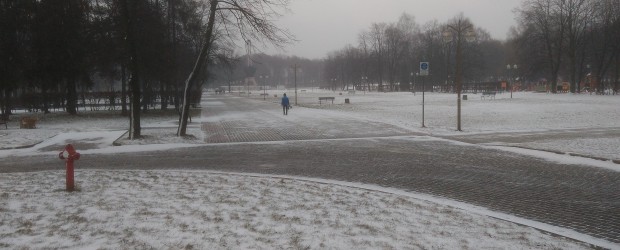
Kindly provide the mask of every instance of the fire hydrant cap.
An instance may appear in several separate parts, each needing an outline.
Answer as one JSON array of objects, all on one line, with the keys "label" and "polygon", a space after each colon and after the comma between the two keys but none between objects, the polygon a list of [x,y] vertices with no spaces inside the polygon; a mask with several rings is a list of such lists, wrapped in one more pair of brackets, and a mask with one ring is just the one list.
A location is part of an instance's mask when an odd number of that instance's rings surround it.
[{"label": "fire hydrant cap", "polygon": [[62,160],[66,160],[64,159],[71,160],[78,160],[80,157],[80,155],[71,144],[67,144],[64,150],[59,153],[59,158]]}]

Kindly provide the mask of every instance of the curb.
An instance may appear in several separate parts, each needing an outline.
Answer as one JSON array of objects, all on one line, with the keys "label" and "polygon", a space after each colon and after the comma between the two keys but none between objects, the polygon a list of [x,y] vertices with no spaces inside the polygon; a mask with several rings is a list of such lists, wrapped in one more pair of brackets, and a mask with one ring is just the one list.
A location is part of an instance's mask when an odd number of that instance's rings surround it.
[{"label": "curb", "polygon": [[44,141],[38,141],[38,142],[31,144],[18,146],[12,147],[4,147],[0,148],[0,150],[4,150],[19,149],[30,148],[36,146],[36,145],[41,143]]},{"label": "curb", "polygon": [[509,147],[525,149],[529,150],[540,151],[558,154],[561,155],[566,155],[585,158],[602,161],[608,161],[616,164],[620,164],[620,159],[613,159],[600,157],[581,154],[578,153],[564,152],[552,150],[542,149],[531,148],[522,146],[508,145],[490,145],[493,146],[498,146]]},{"label": "curb", "polygon": [[130,132],[128,131],[127,131],[124,133],[115,140],[113,141],[112,145],[115,146],[121,146],[124,145],[118,142],[118,141],[122,139],[124,137]]}]

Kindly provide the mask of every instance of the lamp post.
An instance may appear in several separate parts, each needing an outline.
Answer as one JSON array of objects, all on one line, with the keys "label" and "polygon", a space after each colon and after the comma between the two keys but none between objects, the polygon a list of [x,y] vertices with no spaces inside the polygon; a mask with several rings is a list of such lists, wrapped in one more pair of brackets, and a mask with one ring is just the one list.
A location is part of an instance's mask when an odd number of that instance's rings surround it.
[{"label": "lamp post", "polygon": [[297,71],[298,67],[296,63],[294,66],[294,79],[295,95],[295,104],[297,107]]},{"label": "lamp post", "polygon": [[367,77],[365,76],[363,76],[361,77],[362,81],[362,88],[365,96],[366,85],[365,87],[364,84],[366,81],[367,83]]},{"label": "lamp post", "polygon": [[591,92],[592,88],[591,87],[591,66],[592,65],[588,64],[586,66],[588,72],[586,76],[587,76],[588,91]]},{"label": "lamp post", "polygon": [[266,100],[266,81],[268,80],[269,76],[267,75],[263,77],[262,75],[258,78],[260,78],[262,82],[263,88],[264,93],[263,94],[264,100]]},{"label": "lamp post", "polygon": [[410,74],[410,81],[409,85],[410,83],[412,94],[413,92],[415,97],[415,81],[416,79],[414,78],[414,74],[412,71]]},{"label": "lamp post", "polygon": [[509,64],[505,67],[507,67],[508,73],[509,88],[510,86],[511,100],[513,96],[513,88],[514,80],[513,82],[511,78],[510,71],[511,69],[515,71],[518,69],[518,65],[516,64],[514,64],[511,68],[511,65]]},{"label": "lamp post", "polygon": [[451,24],[446,25],[446,27],[443,32],[443,37],[445,41],[449,43],[454,41],[456,44],[456,80],[457,102],[457,131],[462,131],[461,126],[461,102],[462,80],[463,75],[462,68],[462,47],[464,40],[470,41],[474,39],[475,35],[473,28],[474,28],[469,20],[461,17],[459,17]]},{"label": "lamp post", "polygon": [[[422,86],[423,94],[422,111],[422,128],[425,128],[425,88],[424,75],[422,78]],[[420,73],[416,73],[417,76]]]},{"label": "lamp post", "polygon": [[259,84],[262,84],[263,91],[264,89],[264,84],[263,77],[261,74],[259,77]]}]

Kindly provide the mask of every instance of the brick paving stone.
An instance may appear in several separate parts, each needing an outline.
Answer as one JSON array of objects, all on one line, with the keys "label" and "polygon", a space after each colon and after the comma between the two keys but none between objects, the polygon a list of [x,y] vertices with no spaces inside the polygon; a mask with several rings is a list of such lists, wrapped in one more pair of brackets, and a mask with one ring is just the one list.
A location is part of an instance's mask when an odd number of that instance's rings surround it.
[{"label": "brick paving stone", "polygon": [[[584,166],[569,166],[552,163],[522,155],[472,146],[464,147],[441,142],[412,143],[399,146],[395,138],[391,143],[378,145],[350,153],[351,148],[356,148],[355,142],[312,142],[313,157],[304,157],[306,153],[290,145],[286,152],[262,152],[272,155],[288,163],[286,167],[261,169],[259,173],[290,174],[378,184],[382,186],[394,187],[441,196],[486,207],[506,213],[571,229],[620,244],[620,224],[620,176],[617,172]],[[308,121],[278,127],[276,133],[284,140],[384,137],[413,134],[411,132],[385,124],[357,120],[345,117],[314,117]],[[504,140],[509,143],[535,140],[544,136],[559,138],[574,136],[584,131],[560,131],[547,134],[540,133],[524,136],[507,135],[500,138],[494,135],[453,136],[449,139],[472,143]],[[259,127],[266,122],[258,120],[254,125],[237,121],[224,125],[228,134],[244,133],[241,128]],[[276,136],[252,137],[256,140],[277,140]],[[269,105],[251,104],[254,109],[268,109]],[[618,132],[593,131],[598,135]],[[300,170],[297,166],[307,167],[313,171]],[[261,133],[272,133],[272,131],[256,130]],[[356,124],[364,122],[363,130]]]}]

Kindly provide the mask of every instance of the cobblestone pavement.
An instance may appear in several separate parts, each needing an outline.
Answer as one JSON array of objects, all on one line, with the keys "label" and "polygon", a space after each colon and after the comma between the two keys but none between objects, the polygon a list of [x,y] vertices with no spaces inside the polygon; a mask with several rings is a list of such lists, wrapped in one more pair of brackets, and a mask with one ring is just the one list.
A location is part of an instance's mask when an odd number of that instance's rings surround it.
[{"label": "cobblestone pavement", "polygon": [[[543,144],[554,141],[559,144],[563,142],[569,142],[575,140],[605,140],[613,138],[620,138],[620,127],[611,127],[609,128],[571,129],[563,129],[551,131],[515,132],[490,133],[441,136],[443,138],[468,143],[476,144],[493,145],[508,146],[532,149],[560,154],[567,154],[569,155],[606,161],[612,161],[617,164],[620,164],[620,149],[606,148],[604,143],[597,145],[601,151],[596,156],[591,153],[569,152],[562,151],[561,146],[554,148],[549,148],[549,146],[536,146],[537,142]],[[613,150],[616,154],[610,153]]]},{"label": "cobblestone pavement", "polygon": [[588,138],[594,139],[599,138],[607,138],[620,137],[620,128],[615,127],[613,128],[574,129],[566,129],[551,131],[521,132],[493,133],[462,135],[445,136],[444,138],[470,143],[474,143],[478,144],[483,143],[517,143],[534,142],[544,140],[562,140]]},{"label": "cobblestone pavement", "polygon": [[[237,143],[211,143],[203,147],[114,155],[82,155],[77,168],[114,169],[200,169],[313,177],[371,184],[430,194],[482,206],[497,211],[570,229],[615,243],[620,247],[620,172],[605,169],[579,165],[566,165],[505,151],[422,136],[415,136],[403,129],[393,128],[372,135],[382,134],[386,137],[362,138],[363,132],[350,132],[346,129],[323,130],[319,125],[334,126],[339,123],[365,123],[348,116],[334,122],[330,114],[322,116],[317,113],[306,114],[316,121],[304,123],[292,115],[284,118],[276,104],[262,104],[240,99],[210,99],[203,108],[210,110],[205,123],[215,123],[217,131],[229,141],[257,140],[261,138],[246,136],[243,140],[231,134],[258,130],[262,125],[264,130],[270,125],[291,122],[311,131],[300,141],[293,140],[273,142]],[[0,172],[32,171],[51,168],[63,169],[56,158],[34,156],[26,158],[8,158],[0,164]],[[256,123],[240,122],[249,113],[258,117]],[[210,107],[217,103],[225,106],[230,100],[238,104],[217,109]],[[328,131],[330,136],[337,139],[324,140],[320,131]],[[278,128],[268,133],[294,133],[294,130],[282,132]],[[274,134],[261,139],[266,140],[278,139]],[[370,124],[368,128],[377,129],[382,124]],[[290,129],[288,125],[281,125],[285,130]],[[232,125],[226,121],[235,121]]]},{"label": "cobblestone pavement", "polygon": [[273,141],[349,138],[380,137],[402,135],[420,135],[405,129],[372,121],[363,121],[330,113],[326,110],[318,118],[315,112],[310,112],[305,108],[303,113],[296,108],[291,109],[288,116],[283,115],[281,106],[276,103],[259,101],[242,98],[220,97],[208,98],[201,115],[208,118],[202,123],[202,128],[206,133],[205,142],[212,143]]},{"label": "cobblestone pavement", "polygon": [[[338,177],[343,180],[369,182],[443,196],[458,200],[496,209],[515,215],[585,232],[597,237],[620,243],[620,192],[620,175],[615,172],[584,167],[566,166],[546,163],[518,155],[512,155],[479,147],[461,147],[435,142],[418,142],[420,150],[411,150],[411,143],[392,138],[388,143],[383,142],[354,153],[342,149],[352,145],[338,146],[341,142],[322,143],[333,146],[334,155],[318,157],[329,161],[309,165],[298,161],[296,165],[303,165],[313,169],[326,166],[333,169],[335,164],[329,164],[330,159],[344,158],[338,154],[348,155],[348,161],[353,161],[351,154],[362,154],[367,150],[367,157],[359,156],[355,159],[366,159],[350,167],[346,174]],[[226,105],[216,105],[205,109],[203,117],[211,117],[232,111],[246,110],[251,103],[254,119],[228,119],[215,123],[208,122],[203,125],[208,139],[213,127],[217,127],[216,137],[230,141],[274,141],[308,139],[349,138],[411,135],[411,132],[391,126],[366,121],[362,131],[357,121],[346,117],[305,117],[299,122],[289,122],[278,115],[266,114],[264,110],[277,109],[277,104],[244,100],[231,101],[228,97],[219,100]],[[555,138],[568,138],[581,135],[580,131],[558,131],[545,133],[541,132],[524,135],[456,136],[450,139],[473,143],[503,142],[512,143],[539,139],[544,136]],[[305,156],[300,159],[316,158],[316,147],[312,147],[311,154],[305,154],[299,150],[276,155],[288,162],[295,161],[296,157]],[[378,172],[376,168],[368,169],[369,163],[378,158],[384,166],[386,162],[393,162]],[[588,131],[590,136],[605,135],[620,131],[600,129]],[[434,156],[416,164],[420,157],[429,157],[429,152],[447,151],[443,154]],[[335,178],[338,174],[315,176],[323,178]],[[596,187],[603,180],[611,180],[605,185]],[[354,178],[371,172],[370,177]],[[275,124],[265,121],[278,119]],[[323,168],[320,173],[331,172]],[[301,175],[314,175],[307,173],[295,173]],[[207,142],[221,142],[207,139]],[[262,165],[268,169],[271,165]],[[575,172],[571,176],[569,169]],[[246,124],[248,120],[254,124]]]}]

